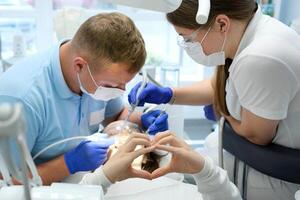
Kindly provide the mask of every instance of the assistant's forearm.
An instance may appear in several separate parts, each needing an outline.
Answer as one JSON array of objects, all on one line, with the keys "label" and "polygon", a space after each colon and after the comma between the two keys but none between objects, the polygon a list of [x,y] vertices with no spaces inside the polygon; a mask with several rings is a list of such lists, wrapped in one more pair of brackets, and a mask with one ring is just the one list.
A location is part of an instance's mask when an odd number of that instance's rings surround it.
[{"label": "assistant's forearm", "polygon": [[175,100],[174,104],[183,105],[207,105],[212,103],[213,101],[214,91],[210,79],[206,80],[204,80],[189,86],[174,88],[173,89],[173,94],[175,98]]},{"label": "assistant's forearm", "polygon": [[[241,122],[229,116],[226,117],[226,119],[229,123],[235,132],[236,133],[251,142],[258,145],[265,145],[269,144],[272,140],[273,137],[269,136],[273,134],[267,134],[267,132],[262,131],[262,133],[256,132],[252,130],[247,129]],[[274,133],[273,133],[274,135],[276,134]]]}]

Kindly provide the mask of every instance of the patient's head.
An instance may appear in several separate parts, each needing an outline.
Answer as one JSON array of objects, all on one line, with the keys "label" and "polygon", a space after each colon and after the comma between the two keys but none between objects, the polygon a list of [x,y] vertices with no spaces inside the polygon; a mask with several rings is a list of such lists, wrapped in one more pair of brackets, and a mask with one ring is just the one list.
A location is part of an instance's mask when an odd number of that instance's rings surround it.
[{"label": "patient's head", "polygon": [[[109,157],[113,155],[116,151],[117,152],[119,147],[126,142],[131,133],[143,133],[143,132],[139,127],[138,125],[130,122],[126,122],[122,120],[117,121],[113,122],[106,126],[103,132],[111,136],[114,136],[116,141],[110,148],[110,155]],[[135,159],[132,166],[135,168],[145,170],[151,173],[152,172],[158,168],[159,168],[159,164],[161,157],[161,156],[156,154],[153,152],[146,154]],[[140,148],[142,147],[138,147],[136,148]]]}]

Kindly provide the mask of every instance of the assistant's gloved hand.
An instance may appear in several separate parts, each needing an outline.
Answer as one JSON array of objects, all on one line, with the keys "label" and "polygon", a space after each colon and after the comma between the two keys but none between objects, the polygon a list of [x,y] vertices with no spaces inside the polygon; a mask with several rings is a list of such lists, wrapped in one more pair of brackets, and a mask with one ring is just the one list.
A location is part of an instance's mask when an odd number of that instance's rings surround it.
[{"label": "assistant's gloved hand", "polygon": [[217,121],[217,119],[215,115],[213,105],[211,104],[212,105],[208,105],[204,106],[203,110],[204,110],[205,117],[210,120],[215,121]]},{"label": "assistant's gloved hand", "polygon": [[97,168],[106,161],[107,157],[107,153],[109,146],[113,144],[113,140],[107,139],[108,140],[103,140],[100,142],[96,142],[88,140],[83,141],[75,148],[64,154],[64,158],[67,166],[70,173],[73,174],[80,171],[89,171],[94,170]]},{"label": "assistant's gloved hand", "polygon": [[145,130],[148,130],[148,132],[150,135],[154,135],[159,132],[162,132],[168,130],[168,114],[164,112],[164,113],[161,114],[162,111],[158,110],[153,110],[155,111],[151,111],[142,115],[141,118],[142,125]]},{"label": "assistant's gloved hand", "polygon": [[[160,87],[156,85],[151,83],[147,83],[146,87],[144,89],[140,94],[138,98],[139,102],[138,106],[144,106],[145,102],[146,103],[165,104],[170,102],[171,99],[173,95],[173,92],[171,88],[167,87]],[[131,90],[128,96],[128,100],[130,104],[135,104],[137,92],[140,87],[142,82],[140,82]]]}]

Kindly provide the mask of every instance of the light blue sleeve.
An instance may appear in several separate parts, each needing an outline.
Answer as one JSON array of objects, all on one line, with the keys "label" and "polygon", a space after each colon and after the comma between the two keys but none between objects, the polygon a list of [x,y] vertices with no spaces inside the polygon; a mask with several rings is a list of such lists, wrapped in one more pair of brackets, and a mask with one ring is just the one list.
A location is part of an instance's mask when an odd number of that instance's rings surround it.
[{"label": "light blue sleeve", "polygon": [[118,97],[120,98],[113,99],[109,101],[108,102],[106,106],[105,114],[105,118],[109,118],[113,117],[117,115],[123,110],[124,106],[123,100],[122,97]]},{"label": "light blue sleeve", "polygon": [[[37,113],[33,108],[32,106],[20,99],[13,97],[2,95],[0,95],[0,103],[5,103],[3,102],[10,103],[21,103],[23,106],[23,113],[25,120],[26,125],[26,129],[25,136],[28,149],[31,154],[33,153],[35,143],[38,137],[41,127],[41,120]],[[12,156],[18,160],[19,158],[18,156],[19,154],[17,150],[15,140],[11,140],[10,143],[10,147],[12,151]]]}]

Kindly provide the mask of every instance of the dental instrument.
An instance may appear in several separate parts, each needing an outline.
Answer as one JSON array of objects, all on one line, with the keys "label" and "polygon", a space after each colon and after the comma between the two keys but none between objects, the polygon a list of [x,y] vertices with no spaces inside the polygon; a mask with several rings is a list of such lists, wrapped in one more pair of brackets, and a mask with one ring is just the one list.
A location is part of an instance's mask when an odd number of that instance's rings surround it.
[{"label": "dental instrument", "polygon": [[131,106],[128,111],[127,117],[125,118],[124,123],[122,129],[123,130],[125,128],[130,117],[135,110],[139,103],[139,99],[140,95],[146,86],[148,81],[147,77],[147,73],[145,69],[144,68],[142,72],[143,78],[143,80],[140,87],[139,88],[137,92],[136,97],[135,103],[130,105]]}]

